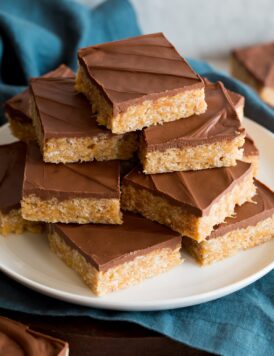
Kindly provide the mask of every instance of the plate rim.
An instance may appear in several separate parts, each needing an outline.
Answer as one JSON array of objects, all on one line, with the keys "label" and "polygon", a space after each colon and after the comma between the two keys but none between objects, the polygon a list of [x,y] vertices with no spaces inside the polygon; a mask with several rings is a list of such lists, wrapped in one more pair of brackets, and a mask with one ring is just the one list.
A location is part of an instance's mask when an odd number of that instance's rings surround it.
[{"label": "plate rim", "polygon": [[116,301],[111,301],[111,302],[100,299],[100,297],[93,296],[93,298],[86,296],[79,296],[41,284],[17,273],[7,268],[0,263],[0,267],[1,271],[24,286],[49,297],[70,303],[100,309],[122,311],[155,311],[182,308],[212,301],[226,296],[235,292],[251,284],[264,276],[274,268],[274,261],[258,271],[238,281],[223,287],[199,294],[194,296],[180,297],[165,300],[149,301],[142,301],[141,303],[131,302],[127,302],[126,305],[122,302]]},{"label": "plate rim", "polygon": [[[257,271],[240,280],[225,286],[192,296],[179,297],[162,300],[135,302],[127,301],[126,304],[122,301],[107,301],[95,296],[90,297],[64,291],[48,286],[42,284],[18,273],[2,264],[0,260],[0,269],[2,272],[22,285],[35,291],[55,299],[78,305],[108,310],[125,311],[151,311],[173,309],[191,306],[215,300],[221,298],[237,291],[247,286],[261,278],[274,269],[274,260],[265,266]],[[274,133],[252,120],[245,118],[248,121],[257,126],[274,140]],[[0,134],[8,128],[9,124],[7,123],[0,127]]]}]

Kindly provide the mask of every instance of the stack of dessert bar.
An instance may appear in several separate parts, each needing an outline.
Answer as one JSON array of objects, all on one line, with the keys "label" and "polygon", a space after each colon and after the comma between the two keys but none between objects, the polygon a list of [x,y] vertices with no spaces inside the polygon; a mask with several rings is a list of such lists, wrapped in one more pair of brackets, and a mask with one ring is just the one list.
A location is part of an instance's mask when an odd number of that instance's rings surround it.
[{"label": "stack of dessert bar", "polygon": [[182,263],[181,247],[191,253],[200,263],[205,264],[219,260],[240,250],[255,246],[272,238],[274,229],[274,193],[254,178],[257,171],[258,151],[253,141],[242,126],[244,98],[226,89],[221,82],[213,83],[195,73],[162,33],[157,33],[84,48],[78,51],[79,67],[76,76],[64,65],[42,77],[32,79],[28,90],[6,102],[6,112],[13,134],[27,144],[20,142],[0,147],[1,168],[0,223],[2,234],[46,228],[51,249],[69,266],[77,272],[96,295],[102,295],[140,282],[147,278],[163,273]]}]

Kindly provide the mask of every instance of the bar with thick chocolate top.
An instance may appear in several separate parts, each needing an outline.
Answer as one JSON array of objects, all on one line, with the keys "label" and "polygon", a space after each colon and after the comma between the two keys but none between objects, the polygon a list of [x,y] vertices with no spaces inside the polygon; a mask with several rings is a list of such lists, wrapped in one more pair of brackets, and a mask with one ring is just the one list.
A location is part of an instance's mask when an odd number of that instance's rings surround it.
[{"label": "bar with thick chocolate top", "polygon": [[21,215],[21,208],[20,203],[22,196],[22,191],[24,171],[26,155],[26,145],[22,142],[16,142],[10,144],[0,145],[0,234],[6,236],[12,233],[20,234],[25,230],[32,232],[38,232],[41,230],[41,226],[36,223],[31,223],[23,219]]},{"label": "bar with thick chocolate top", "polygon": [[136,133],[130,133],[123,135],[115,135],[105,128],[98,126],[96,119],[96,115],[92,114],[89,102],[84,95],[75,91],[73,78],[38,78],[30,80],[30,110],[37,137],[44,161],[54,163],[67,163],[83,161],[122,159],[130,159],[137,148],[137,137]]},{"label": "bar with thick chocolate top", "polygon": [[64,341],[32,330],[27,326],[23,324],[10,319],[4,317],[0,317],[0,351],[1,355],[10,355],[17,356],[21,355],[58,356],[68,356],[69,351],[69,347],[68,343]]},{"label": "bar with thick chocolate top", "polygon": [[[230,98],[235,110],[236,110],[237,113],[240,120],[242,121],[243,117],[244,117],[244,113],[245,97],[238,93],[233,91],[226,88],[225,89],[226,92]],[[213,84],[213,82],[212,82],[205,77],[203,77],[204,82],[206,87],[206,84]]]},{"label": "bar with thick chocolate top", "polygon": [[222,83],[218,82],[214,84],[207,82],[205,86],[205,94],[207,105],[207,111],[200,115],[193,115],[190,119],[186,118],[164,124],[151,127],[145,129],[142,134],[142,142],[140,154],[145,173],[160,173],[173,171],[194,170],[236,165],[236,161],[242,158],[243,151],[241,148],[244,143],[245,131],[242,127],[233,103],[229,94]]},{"label": "bar with thick chocolate top", "polygon": [[[10,124],[12,132],[19,139],[27,142],[35,139],[36,137],[32,123],[31,117],[29,115],[29,89],[27,89],[8,100],[5,104],[5,108],[6,116]],[[58,77],[69,77],[73,78],[74,74],[72,70],[68,67],[66,65],[62,64],[54,70],[49,72],[42,76],[43,78]]]},{"label": "bar with thick chocolate top", "polygon": [[20,209],[20,203],[22,195],[22,191],[24,171],[26,154],[26,145],[22,142],[17,142],[0,146],[0,211],[5,214],[9,213],[13,209]]},{"label": "bar with thick chocolate top", "polygon": [[85,94],[91,102],[94,110],[98,111],[97,119],[99,124],[105,125],[115,133],[123,133],[138,130],[144,127],[153,125],[201,113],[206,110],[206,104],[204,100],[204,85],[202,80],[191,68],[161,32],[98,45],[80,49],[78,53],[79,65],[76,81],[76,88]]},{"label": "bar with thick chocolate top", "polygon": [[233,254],[238,251],[259,245],[269,240],[274,237],[274,193],[262,183],[255,179],[256,193],[251,202],[247,202],[242,205],[235,208],[235,214],[231,217],[226,218],[224,222],[217,226],[206,239],[199,244],[191,239],[183,237],[183,246],[202,264],[208,264],[220,260]]},{"label": "bar with thick chocolate top", "polygon": [[264,101],[273,106],[274,104],[274,42],[261,44],[236,49],[232,52],[231,71],[234,76],[253,87],[258,93]]},{"label": "bar with thick chocolate top", "polygon": [[180,251],[181,239],[180,235],[159,224],[146,219],[141,216],[130,213],[124,213],[123,224],[115,226],[90,224],[86,225],[74,225],[54,224],[50,225],[49,236],[50,245],[53,251],[65,261],[71,267],[78,272],[94,293],[99,295],[138,283],[145,279],[166,271],[182,262]]},{"label": "bar with thick chocolate top", "polygon": [[124,177],[122,191],[122,207],[127,210],[139,212],[148,218],[169,226],[174,230],[199,241],[205,239],[211,232],[214,226],[224,221],[226,217],[231,216],[234,212],[235,205],[241,205],[252,198],[255,193],[255,187],[253,183],[253,171],[250,163],[238,161],[236,166],[223,168],[215,168],[207,170],[180,172],[146,175],[136,168]]},{"label": "bar with thick chocolate top", "polygon": [[57,222],[66,222],[87,223],[91,222],[100,223],[121,223],[120,202],[119,204],[120,192],[120,166],[118,161],[80,163],[60,165],[44,163],[39,149],[37,145],[32,142],[28,147],[24,177],[22,207],[22,214],[25,219],[34,221]]}]

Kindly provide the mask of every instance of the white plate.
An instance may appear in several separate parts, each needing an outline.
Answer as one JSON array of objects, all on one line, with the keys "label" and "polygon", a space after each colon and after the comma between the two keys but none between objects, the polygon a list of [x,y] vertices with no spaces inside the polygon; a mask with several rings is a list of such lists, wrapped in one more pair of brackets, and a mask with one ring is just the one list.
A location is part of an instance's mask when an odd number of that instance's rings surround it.
[{"label": "white plate", "polygon": [[[0,238],[0,266],[1,270],[20,283],[26,286],[49,296],[74,303],[99,308],[134,311],[159,310],[190,306],[219,298],[242,288],[262,277],[274,267],[274,240],[263,245],[241,253],[208,267],[199,267],[191,257],[185,256],[185,262],[180,266],[165,274],[146,281],[139,285],[100,298],[93,296],[89,290],[75,273],[63,264],[50,250],[48,246],[46,236],[40,236],[28,234],[21,236],[12,236],[8,238]],[[273,153],[274,141],[274,135],[257,124],[249,120],[245,120],[245,125],[256,142],[261,154],[259,178],[273,189],[274,177],[274,157]],[[8,127],[4,126],[0,131],[0,143],[6,143],[14,140],[10,134]]]}]

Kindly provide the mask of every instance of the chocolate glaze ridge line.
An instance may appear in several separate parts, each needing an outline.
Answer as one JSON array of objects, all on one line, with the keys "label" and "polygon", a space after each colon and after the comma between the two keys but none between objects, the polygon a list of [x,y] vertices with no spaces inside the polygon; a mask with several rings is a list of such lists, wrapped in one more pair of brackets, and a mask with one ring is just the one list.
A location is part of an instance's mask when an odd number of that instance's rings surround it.
[{"label": "chocolate glaze ridge line", "polygon": [[50,230],[58,233],[65,241],[69,246],[78,250],[85,258],[89,262],[99,271],[105,271],[120,264],[131,261],[138,256],[146,254],[154,250],[162,248],[174,248],[181,243],[181,238],[180,234],[172,231],[166,227],[146,219],[136,214],[128,213],[124,213],[123,219],[124,223],[121,225],[102,225],[90,224],[86,225],[66,224],[54,224],[50,225]]},{"label": "chocolate glaze ridge line", "polygon": [[249,73],[252,76],[262,85],[265,86],[274,87],[274,42],[269,43],[250,46],[244,48],[240,48],[233,50],[232,54],[236,59]]},{"label": "chocolate glaze ridge line", "polygon": [[[33,122],[29,116],[29,89],[27,89],[8,100],[5,104],[5,109],[13,119],[24,122],[27,121],[30,123]],[[58,77],[74,77],[74,73],[70,68],[63,64],[54,70],[49,72],[42,76],[43,78]]]},{"label": "chocolate glaze ridge line", "polygon": [[68,349],[68,344],[64,341],[32,330],[27,326],[10,319],[4,317],[0,317],[0,332],[1,354],[4,355],[21,355],[58,356],[66,356]]},{"label": "chocolate glaze ridge line", "polygon": [[[134,168],[131,172],[124,177],[123,184],[132,184],[138,188],[148,189],[153,194],[168,199],[172,203],[185,209],[196,216],[206,216],[209,212],[213,204],[217,202],[223,195],[228,193],[248,175],[252,170],[252,164],[237,160],[237,165],[233,167],[214,168],[205,170],[166,173],[147,175],[141,172],[138,168]],[[187,180],[187,186],[183,183]]]},{"label": "chocolate glaze ridge line", "polygon": [[147,128],[143,131],[143,138],[145,142],[147,151],[163,151],[169,148],[180,148],[188,146],[193,146],[227,140],[231,140],[244,132],[244,128],[241,127],[241,123],[234,108],[234,106],[226,92],[226,90],[222,83],[218,82],[216,84],[206,83],[205,90],[207,104],[207,110],[204,114],[198,115],[193,115],[190,120],[186,119],[182,119],[162,125],[155,126]]},{"label": "chocolate glaze ridge line", "polygon": [[26,154],[26,145],[22,142],[15,142],[15,143],[3,145],[0,145],[0,211],[5,214],[10,212],[13,209],[19,209],[22,196],[22,191],[24,170]]},{"label": "chocolate glaze ridge line", "polygon": [[207,238],[207,240],[215,238],[224,235],[229,232],[238,229],[246,228],[249,226],[255,226],[259,222],[270,217],[274,214],[274,192],[262,183],[255,179],[255,183],[257,190],[252,202],[247,202],[242,205],[235,208],[235,214],[233,217],[229,217],[221,224],[217,226]]},{"label": "chocolate glaze ridge line", "polygon": [[[154,34],[121,41],[99,45],[79,50],[78,57],[90,80],[103,92],[109,103],[113,103],[115,112],[119,112],[123,111],[129,106],[135,103],[145,100],[155,99],[162,96],[174,95],[180,91],[187,89],[202,88],[203,83],[199,76],[191,70],[189,66],[162,34]],[[145,54],[142,62],[140,58],[142,53],[138,53],[138,58],[135,58],[136,44],[136,40],[139,49],[142,42],[147,42],[149,39],[150,43],[143,46],[142,50]],[[119,58],[114,58],[112,53],[110,57],[101,52],[110,46],[116,50],[115,55]],[[126,45],[130,48],[130,53],[124,54],[118,51]],[[178,65],[173,64],[172,67],[166,58],[173,57],[178,61]],[[122,72],[116,73],[116,67],[121,68],[128,70],[124,76]],[[108,63],[107,67],[111,67],[111,70],[101,70],[104,65],[104,61]],[[176,79],[169,77],[175,74],[180,75],[180,79]],[[154,53],[154,58],[148,57],[147,52]],[[138,70],[144,71],[152,73],[137,73]],[[155,55],[156,48],[158,48],[159,56]],[[157,41],[157,45],[152,46],[153,41]],[[168,51],[168,54],[160,55],[164,51]],[[100,69],[96,68],[97,63],[100,63]],[[160,74],[165,75],[165,78],[160,78]],[[153,74],[156,67],[158,72]],[[149,63],[153,59],[153,64]]]},{"label": "chocolate glaze ridge line", "polygon": [[44,163],[41,154],[37,145],[33,143],[28,146],[27,159],[24,175],[23,196],[29,196],[33,194],[44,200],[52,199],[54,197],[60,201],[76,198],[117,199],[120,197],[120,165],[118,161],[95,162],[90,162],[70,164],[60,164]]},{"label": "chocolate glaze ridge line", "polygon": [[39,120],[42,128],[44,141],[51,138],[70,137],[87,137],[103,135],[104,136],[114,136],[111,132],[105,128],[97,125],[96,120],[96,115],[91,113],[90,104],[86,98],[81,94],[75,91],[74,86],[74,80],[69,78],[41,78],[31,80],[30,85],[30,90],[33,96],[36,106]]}]

